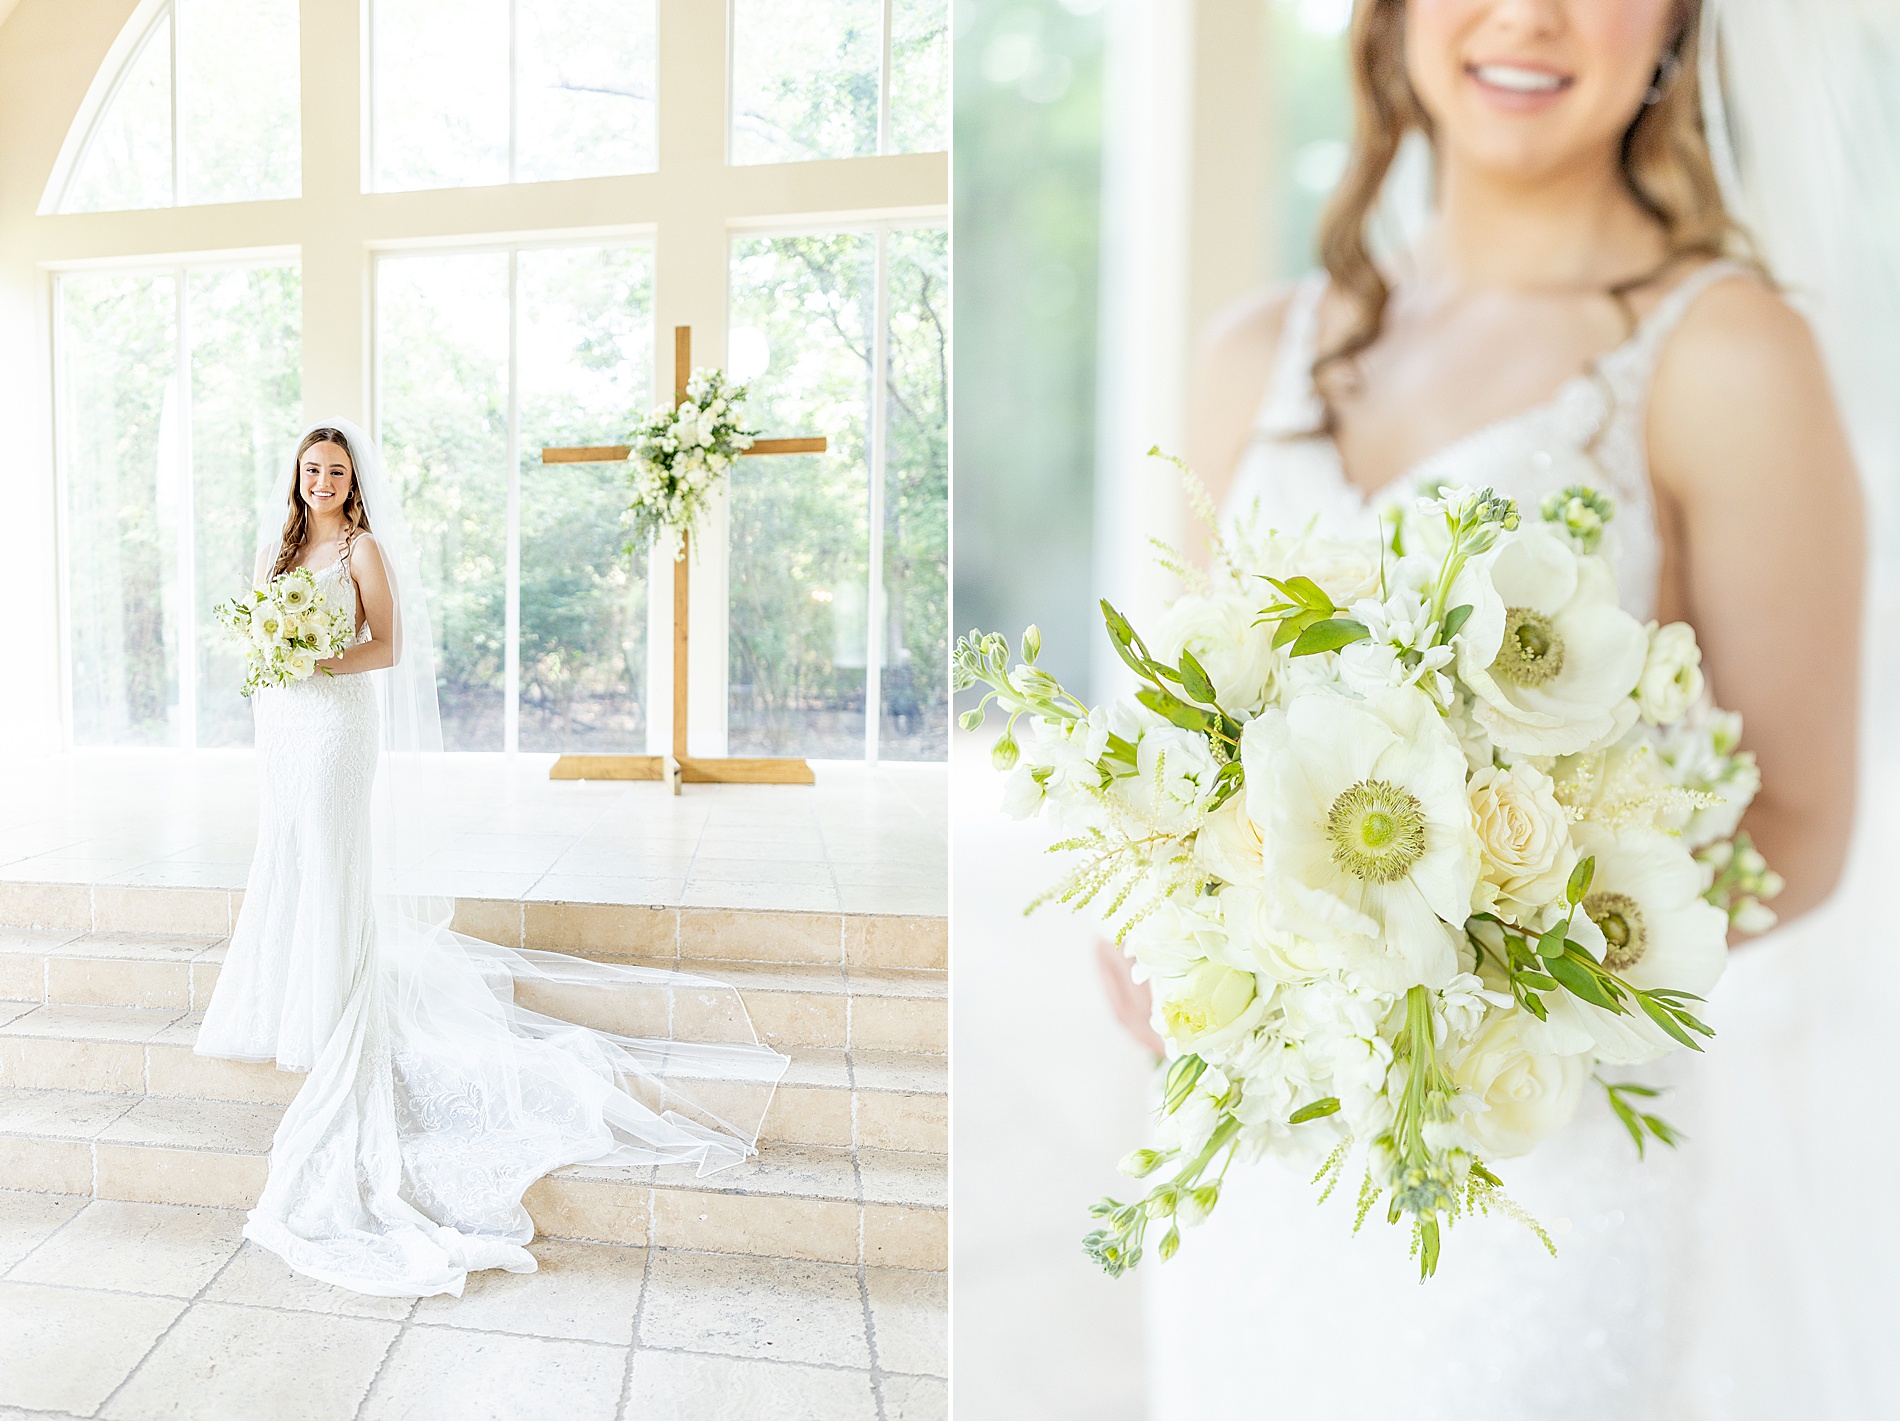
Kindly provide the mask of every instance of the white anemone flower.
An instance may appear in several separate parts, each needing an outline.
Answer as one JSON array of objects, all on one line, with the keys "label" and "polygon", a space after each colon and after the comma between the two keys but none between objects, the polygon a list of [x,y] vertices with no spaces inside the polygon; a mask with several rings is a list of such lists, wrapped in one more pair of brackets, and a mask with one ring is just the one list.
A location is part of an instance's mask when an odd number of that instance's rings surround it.
[{"label": "white anemone flower", "polygon": [[1642,674],[1648,652],[1646,628],[1618,605],[1616,587],[1608,565],[1598,558],[1579,555],[1549,526],[1531,523],[1467,566],[1452,600],[1467,599],[1475,609],[1458,638],[1460,675],[1476,696],[1476,718],[1499,747],[1526,755],[1565,755],[1610,741],[1628,729],[1638,710],[1630,695]]},{"label": "white anemone flower", "polygon": [[[1617,835],[1588,822],[1573,826],[1572,833],[1579,855],[1596,859],[1591,886],[1573,923],[1572,938],[1597,956],[1621,980],[1640,990],[1672,989],[1706,997],[1727,964],[1728,916],[1703,898],[1703,874],[1688,850],[1672,835],[1645,829]],[[1565,1053],[1589,1049],[1607,1063],[1630,1064],[1656,1059],[1679,1046],[1631,1002],[1624,1014],[1613,1014],[1560,991],[1543,994],[1551,1018],[1547,1024],[1525,1023],[1526,1039],[1538,1049]]]},{"label": "white anemone flower", "polygon": [[1479,871],[1480,854],[1465,790],[1465,756],[1426,694],[1409,687],[1361,703],[1336,694],[1310,693],[1249,723],[1242,740],[1248,816],[1260,833],[1267,908],[1275,926],[1320,945],[1336,965],[1376,990],[1400,992],[1414,985],[1444,986],[1458,971],[1457,947]]}]

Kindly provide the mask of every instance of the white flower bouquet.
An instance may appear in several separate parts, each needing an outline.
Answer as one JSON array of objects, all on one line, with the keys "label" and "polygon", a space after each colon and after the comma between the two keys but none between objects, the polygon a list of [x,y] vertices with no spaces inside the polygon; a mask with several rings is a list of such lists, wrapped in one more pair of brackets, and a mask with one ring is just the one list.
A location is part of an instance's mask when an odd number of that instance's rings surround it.
[{"label": "white flower bouquet", "polygon": [[1014,668],[1005,638],[973,632],[956,647],[956,686],[990,688],[962,723],[975,730],[993,702],[1009,717],[993,752],[1012,815],[1048,814],[1079,863],[1050,897],[1102,911],[1155,1001],[1155,1026],[1169,1046],[1157,1144],[1122,1161],[1128,1175],[1166,1175],[1137,1202],[1101,1201],[1086,1248],[1113,1275],[1139,1264],[1152,1225],[1163,1261],[1216,1205],[1229,1161],[1277,1156],[1313,1169],[1324,1198],[1363,1155],[1358,1222],[1383,1200],[1389,1222],[1409,1218],[1422,1277],[1436,1270],[1443,1224],[1496,1209],[1551,1240],[1502,1190],[1493,1162],[1528,1153],[1569,1121],[1594,1077],[1637,1146],[1679,1138],[1646,1104],[1654,1089],[1597,1073],[1650,1060],[1713,1035],[1694,1010],[1724,969],[1730,928],[1765,928],[1779,882],[1735,827],[1760,782],[1735,718],[1708,705],[1692,629],[1641,624],[1619,607],[1612,571],[1596,548],[1612,506],[1581,486],[1549,499],[1534,522],[1501,497],[1458,489],[1419,502],[1364,545],[1274,534],[1249,549],[1215,544],[1214,573],[1194,580],[1146,641],[1104,601],[1109,636],[1141,684],[1133,696],[1091,709],[1036,666],[1041,640],[1032,626]]},{"label": "white flower bouquet", "polygon": [[248,697],[261,687],[284,687],[309,678],[319,670],[318,661],[339,655],[352,643],[356,627],[349,612],[326,599],[310,571],[299,567],[274,578],[266,587],[253,589],[214,607],[214,614],[244,649],[247,667],[242,693]]},{"label": "white flower bouquet", "polygon": [[694,370],[687,386],[687,397],[674,410],[661,405],[633,430],[631,438],[631,502],[623,517],[631,549],[640,549],[656,536],[666,539],[675,561],[684,556],[684,534],[694,528],[703,515],[711,493],[728,472],[734,459],[751,446],[755,432],[742,427],[742,407],[748,387],[729,383],[722,370]]}]

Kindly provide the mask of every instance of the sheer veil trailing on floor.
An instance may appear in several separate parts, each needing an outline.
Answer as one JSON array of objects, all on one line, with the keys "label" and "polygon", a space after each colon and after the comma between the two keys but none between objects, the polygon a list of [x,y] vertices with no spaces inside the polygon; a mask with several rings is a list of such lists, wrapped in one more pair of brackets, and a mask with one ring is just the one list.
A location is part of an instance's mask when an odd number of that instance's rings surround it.
[{"label": "sheer veil trailing on floor", "polygon": [[[374,923],[363,935],[343,1014],[276,1132],[267,1184],[244,1232],[309,1276],[366,1293],[405,1296],[461,1291],[468,1270],[533,1271],[532,1225],[521,1196],[538,1178],[566,1164],[690,1165],[707,1174],[751,1155],[786,1058],[760,1044],[734,988],[672,971],[591,962],[557,953],[512,950],[451,931],[451,902],[422,893],[415,866],[434,849],[424,808],[426,756],[442,751],[433,638],[416,549],[375,441],[351,423],[332,420],[349,442],[369,522],[394,587],[396,663],[374,673],[382,740],[373,807]],[[292,470],[263,507],[259,544],[275,553]]]}]

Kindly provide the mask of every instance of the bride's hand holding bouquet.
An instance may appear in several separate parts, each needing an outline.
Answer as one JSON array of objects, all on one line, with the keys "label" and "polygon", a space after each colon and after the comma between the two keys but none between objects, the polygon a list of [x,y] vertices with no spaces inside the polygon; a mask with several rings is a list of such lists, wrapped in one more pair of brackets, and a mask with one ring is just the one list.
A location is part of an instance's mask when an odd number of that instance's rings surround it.
[{"label": "bride's hand holding bouquet", "polygon": [[1382,1202],[1389,1221],[1409,1217],[1423,1275],[1436,1269],[1443,1226],[1468,1212],[1497,1209],[1534,1225],[1504,1194],[1492,1163],[1527,1153],[1567,1123],[1594,1076],[1638,1147],[1678,1137],[1645,1103],[1653,1090],[1596,1074],[1702,1044],[1712,1033],[1695,1013],[1724,967],[1730,926],[1760,930],[1779,882],[1735,828],[1760,782],[1751,755],[1738,751],[1739,721],[1707,704],[1693,630],[1642,624],[1622,610],[1598,543],[1614,508],[1581,486],[1526,514],[1488,491],[1448,490],[1392,520],[1382,545],[1272,535],[1258,548],[1215,547],[1215,575],[1170,609],[1151,645],[1104,602],[1110,638],[1141,684],[1135,695],[1090,709],[1036,667],[1040,639],[1032,627],[1014,668],[1003,637],[973,634],[957,646],[957,686],[991,688],[963,724],[975,729],[993,700],[1009,717],[993,752],[1013,815],[1049,814],[1080,863],[1052,896],[1103,911],[1153,996],[1168,1055],[1158,1144],[1123,1161],[1127,1174],[1164,1177],[1138,1202],[1102,1201],[1088,1250],[1113,1274],[1140,1263],[1153,1224],[1164,1261],[1217,1203],[1228,1163],[1272,1155],[1305,1165],[1329,1194],[1354,1156],[1363,1156],[1358,1219]]},{"label": "bride's hand holding bouquet", "polygon": [[286,687],[318,673],[334,674],[319,662],[341,655],[354,639],[355,625],[348,611],[328,601],[309,569],[295,568],[214,608],[214,614],[243,649],[247,666],[242,693],[248,697],[262,687]]}]

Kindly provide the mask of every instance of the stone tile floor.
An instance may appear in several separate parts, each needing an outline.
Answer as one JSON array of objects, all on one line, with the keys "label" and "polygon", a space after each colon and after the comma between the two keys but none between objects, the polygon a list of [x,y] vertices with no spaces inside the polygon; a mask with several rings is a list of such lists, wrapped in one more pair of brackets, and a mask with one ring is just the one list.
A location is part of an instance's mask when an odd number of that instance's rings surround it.
[{"label": "stone tile floor", "polygon": [[541,1266],[536,1275],[475,1274],[462,1298],[370,1299],[300,1277],[241,1237],[242,1213],[0,1191],[0,1421],[72,1417],[133,1421],[636,1421],[942,1421],[948,1417],[946,1280],[937,1274],[541,1240],[531,1246]]},{"label": "stone tile floor", "polygon": [[[430,806],[427,835],[434,848],[417,866],[413,890],[458,897],[654,904],[690,907],[942,916],[947,910],[948,769],[942,764],[815,763],[815,786],[690,785],[678,798],[657,783],[549,781],[552,755],[450,754],[430,759],[418,798]],[[100,750],[0,759],[0,880],[242,888],[254,844],[257,794],[250,751]]]}]

